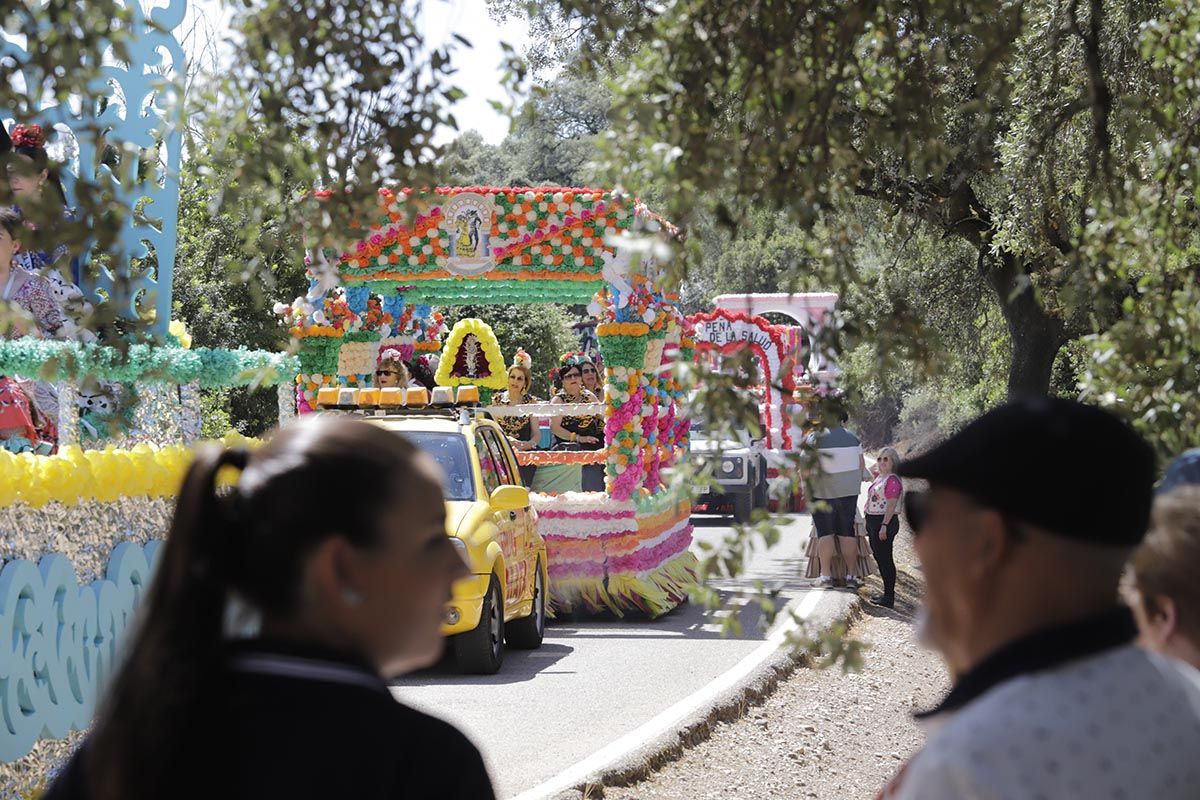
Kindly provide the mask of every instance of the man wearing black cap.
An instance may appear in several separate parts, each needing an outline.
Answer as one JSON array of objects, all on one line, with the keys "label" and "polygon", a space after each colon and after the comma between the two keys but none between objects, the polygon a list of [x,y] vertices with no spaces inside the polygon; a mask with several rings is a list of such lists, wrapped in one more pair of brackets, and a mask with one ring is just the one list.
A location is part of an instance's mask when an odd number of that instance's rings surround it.
[{"label": "man wearing black cap", "polygon": [[927,744],[880,795],[884,798],[939,800],[943,798],[1113,798],[1169,800],[1196,796],[1200,775],[1200,673],[1132,645],[1137,631],[1131,613],[1118,603],[1118,583],[1127,558],[1146,530],[1155,475],[1153,451],[1120,420],[1101,410],[1070,401],[1044,398],[1011,403],[987,414],[926,455],[900,465],[901,476],[928,480],[930,492],[910,496],[907,513],[927,583],[925,600],[930,636],[957,680],[942,704],[922,717],[929,736]]}]

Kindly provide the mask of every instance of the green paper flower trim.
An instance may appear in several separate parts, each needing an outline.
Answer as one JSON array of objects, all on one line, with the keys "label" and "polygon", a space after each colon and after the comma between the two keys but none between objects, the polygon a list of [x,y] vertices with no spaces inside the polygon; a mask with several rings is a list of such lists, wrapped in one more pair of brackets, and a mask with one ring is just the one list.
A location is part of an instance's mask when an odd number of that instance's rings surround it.
[{"label": "green paper flower trim", "polygon": [[254,384],[267,385],[290,383],[299,370],[301,360],[291,355],[261,351],[166,347],[138,344],[130,345],[125,352],[102,345],[65,341],[19,339],[0,341],[0,373],[52,381],[79,380],[87,377],[124,383],[151,382],[182,384],[197,382],[204,388],[221,388]]},{"label": "green paper flower trim", "polygon": [[[381,337],[378,331],[353,331],[345,334],[341,339],[342,342],[372,342],[379,341]],[[327,337],[330,338],[337,338],[335,337]]]},{"label": "green paper flower trim", "polygon": [[620,366],[637,369],[642,367],[647,347],[647,337],[633,337],[620,335],[614,336],[598,336],[600,350],[605,366]]}]

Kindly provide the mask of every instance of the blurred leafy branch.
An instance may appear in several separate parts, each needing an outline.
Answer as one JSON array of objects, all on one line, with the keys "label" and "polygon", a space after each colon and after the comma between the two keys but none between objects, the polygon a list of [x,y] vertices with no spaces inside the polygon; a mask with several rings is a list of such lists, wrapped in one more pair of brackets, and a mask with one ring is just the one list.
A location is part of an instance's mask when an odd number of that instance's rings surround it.
[{"label": "blurred leafy branch", "polygon": [[[1097,398],[1127,414],[1166,455],[1197,436],[1196,365],[1188,356],[1194,322],[1184,311],[1195,306],[1196,248],[1197,98],[1200,11],[1188,2],[1120,0],[1012,2],[855,2],[685,0],[628,11],[627,4],[557,0],[534,15],[572,31],[569,64],[611,77],[615,100],[600,166],[624,185],[665,187],[663,212],[689,230],[702,230],[708,219],[738,235],[766,213],[793,236],[791,263],[777,273],[781,288],[819,286],[848,298],[873,279],[861,245],[873,237],[900,259],[914,230],[932,245],[922,249],[953,253],[957,284],[983,286],[978,312],[994,307],[1008,337],[1007,393],[1051,391],[1064,347],[1087,356],[1067,391]],[[924,350],[931,299],[917,306],[897,303],[844,323],[845,353],[871,340],[914,355]],[[673,265],[678,280],[713,268],[694,239]],[[966,303],[943,307],[986,326]],[[1073,346],[1086,336],[1092,347]]]}]

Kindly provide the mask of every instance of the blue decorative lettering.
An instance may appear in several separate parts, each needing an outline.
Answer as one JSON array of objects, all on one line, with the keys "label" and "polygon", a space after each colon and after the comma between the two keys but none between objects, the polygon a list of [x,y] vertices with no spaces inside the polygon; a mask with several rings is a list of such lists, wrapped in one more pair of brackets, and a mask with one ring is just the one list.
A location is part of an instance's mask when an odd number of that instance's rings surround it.
[{"label": "blue decorative lettering", "polygon": [[143,546],[129,542],[118,544],[111,554],[104,578],[80,588],[69,559],[59,554],[44,555],[36,566],[29,560],[15,560],[0,566],[0,764],[25,756],[39,738],[62,738],[73,730],[83,730],[90,724],[98,696],[118,659],[120,644],[151,578],[161,542],[153,541]]}]

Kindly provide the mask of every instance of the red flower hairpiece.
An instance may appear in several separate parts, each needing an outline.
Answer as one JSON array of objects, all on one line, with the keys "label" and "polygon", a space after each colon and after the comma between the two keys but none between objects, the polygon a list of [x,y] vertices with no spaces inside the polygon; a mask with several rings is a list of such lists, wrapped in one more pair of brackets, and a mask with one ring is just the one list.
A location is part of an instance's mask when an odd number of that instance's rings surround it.
[{"label": "red flower hairpiece", "polygon": [[45,137],[41,126],[36,124],[27,125],[19,124],[12,129],[11,138],[13,147],[44,148],[45,144]]}]

